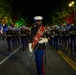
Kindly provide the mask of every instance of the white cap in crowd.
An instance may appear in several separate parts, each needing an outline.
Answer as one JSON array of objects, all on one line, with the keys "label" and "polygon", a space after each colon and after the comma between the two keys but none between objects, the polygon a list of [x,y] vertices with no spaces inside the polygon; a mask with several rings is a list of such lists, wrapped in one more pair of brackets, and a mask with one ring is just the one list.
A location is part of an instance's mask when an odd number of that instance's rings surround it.
[{"label": "white cap in crowd", "polygon": [[7,28],[11,30],[13,28],[11,26],[7,26],[9,27]]},{"label": "white cap in crowd", "polygon": [[44,18],[41,16],[36,16],[35,15],[34,20],[42,20]]}]

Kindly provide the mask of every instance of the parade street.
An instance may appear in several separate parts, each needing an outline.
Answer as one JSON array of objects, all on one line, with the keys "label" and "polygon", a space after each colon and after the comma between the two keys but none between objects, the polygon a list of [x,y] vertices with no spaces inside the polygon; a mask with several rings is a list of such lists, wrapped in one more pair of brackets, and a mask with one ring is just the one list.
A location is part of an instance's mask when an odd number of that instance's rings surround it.
[{"label": "parade street", "polygon": [[[36,66],[33,53],[30,53],[28,49],[27,47],[27,49],[23,51],[21,47],[21,45],[19,45],[13,49],[11,50],[13,51],[7,52],[7,44],[5,39],[4,41],[0,41],[0,75],[37,75],[36,68]],[[47,42],[46,47],[46,54],[44,62],[45,62],[45,75],[76,75],[76,63],[74,60],[72,63],[72,59],[69,58],[65,55],[66,53],[65,54],[61,51],[60,50],[56,51],[52,48],[51,48],[49,44]]]}]

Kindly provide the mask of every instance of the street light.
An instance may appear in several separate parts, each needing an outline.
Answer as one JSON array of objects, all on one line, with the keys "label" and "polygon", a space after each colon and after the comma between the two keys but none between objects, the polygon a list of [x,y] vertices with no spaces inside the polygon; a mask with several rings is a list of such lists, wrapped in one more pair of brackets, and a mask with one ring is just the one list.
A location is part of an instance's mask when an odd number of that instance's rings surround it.
[{"label": "street light", "polygon": [[74,4],[74,1],[70,2],[73,4]]},{"label": "street light", "polygon": [[70,4],[69,2],[69,7],[74,7],[75,2],[73,0]]},{"label": "street light", "polygon": [[69,7],[73,6],[71,5],[73,4],[69,4]]},{"label": "street light", "polygon": [[69,7],[73,7],[74,17],[74,25],[76,28],[76,20],[75,22],[76,18],[76,10],[75,5],[75,1],[71,1],[73,2],[69,3]]}]

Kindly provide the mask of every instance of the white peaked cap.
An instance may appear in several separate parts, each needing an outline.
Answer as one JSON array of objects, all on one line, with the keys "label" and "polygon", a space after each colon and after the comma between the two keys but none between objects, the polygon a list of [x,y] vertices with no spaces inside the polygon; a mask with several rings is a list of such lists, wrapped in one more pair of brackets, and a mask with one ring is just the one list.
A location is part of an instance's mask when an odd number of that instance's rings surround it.
[{"label": "white peaked cap", "polygon": [[17,28],[13,28],[11,29],[17,31],[19,29]]},{"label": "white peaked cap", "polygon": [[54,27],[58,27],[56,24]]},{"label": "white peaked cap", "polygon": [[22,26],[22,28],[25,28],[25,26]]},{"label": "white peaked cap", "polygon": [[11,28],[11,26],[8,26],[8,28]]},{"label": "white peaked cap", "polygon": [[36,16],[35,15],[34,20],[42,20],[44,18],[41,16]]},{"label": "white peaked cap", "polygon": [[7,27],[11,29],[13,27],[9,26]]}]

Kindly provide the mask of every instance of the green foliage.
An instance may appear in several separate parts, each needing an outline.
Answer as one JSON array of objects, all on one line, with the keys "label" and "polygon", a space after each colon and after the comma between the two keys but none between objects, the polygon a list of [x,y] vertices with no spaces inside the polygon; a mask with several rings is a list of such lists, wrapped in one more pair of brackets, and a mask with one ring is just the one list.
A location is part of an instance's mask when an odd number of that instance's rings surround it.
[{"label": "green foliage", "polygon": [[26,26],[27,24],[26,20],[25,20],[22,18],[16,22],[15,23],[15,27]]},{"label": "green foliage", "polygon": [[55,12],[55,16],[52,17],[52,20],[53,24],[58,24],[65,23],[65,18],[67,18],[70,14],[72,11],[71,10],[67,10],[63,9],[65,10],[59,12]]},{"label": "green foliage", "polygon": [[5,16],[9,17],[10,16],[12,11],[11,8],[11,0],[0,0],[0,19],[4,18]]}]

